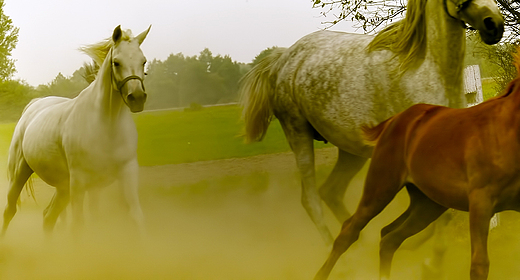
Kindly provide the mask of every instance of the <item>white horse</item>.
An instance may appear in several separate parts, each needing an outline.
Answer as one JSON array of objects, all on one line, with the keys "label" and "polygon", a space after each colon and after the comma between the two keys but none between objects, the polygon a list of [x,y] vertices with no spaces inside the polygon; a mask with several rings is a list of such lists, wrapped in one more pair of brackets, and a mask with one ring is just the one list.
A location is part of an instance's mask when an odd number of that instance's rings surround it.
[{"label": "white horse", "polygon": [[[426,103],[444,105],[452,107],[466,107],[466,102],[462,91],[463,65],[465,46],[465,23],[469,24],[480,32],[481,38],[488,44],[495,44],[501,39],[504,29],[504,21],[494,0],[409,0],[406,17],[402,20],[391,25],[375,36],[326,31],[319,31],[306,36],[287,49],[277,49],[251,70],[244,78],[242,88],[246,140],[251,141],[262,140],[273,115],[279,119],[291,148],[295,155],[302,182],[302,203],[327,244],[332,242],[331,234],[323,219],[320,198],[324,200],[339,221],[343,222],[350,216],[343,203],[344,194],[349,183],[371,155],[373,148],[365,144],[360,132],[361,125],[378,123],[416,103]],[[315,179],[313,139],[330,142],[339,148],[336,166],[318,192]]]},{"label": "white horse", "polygon": [[140,47],[151,28],[132,38],[130,31],[123,31],[118,25],[110,39],[81,49],[93,58],[100,67],[95,80],[75,98],[49,97],[32,100],[25,109],[15,129],[9,151],[8,162],[9,186],[7,204],[4,213],[2,235],[5,233],[11,220],[17,211],[17,201],[23,186],[34,171],[41,179],[56,189],[54,196],[45,211],[43,224],[45,232],[51,232],[61,211],[71,202],[73,218],[73,228],[78,229],[83,223],[83,203],[85,192],[111,184],[117,180],[132,218],[137,224],[140,230],[143,230],[143,214],[139,203],[138,190],[137,132],[130,112],[141,112],[147,97],[143,84],[145,59]]}]

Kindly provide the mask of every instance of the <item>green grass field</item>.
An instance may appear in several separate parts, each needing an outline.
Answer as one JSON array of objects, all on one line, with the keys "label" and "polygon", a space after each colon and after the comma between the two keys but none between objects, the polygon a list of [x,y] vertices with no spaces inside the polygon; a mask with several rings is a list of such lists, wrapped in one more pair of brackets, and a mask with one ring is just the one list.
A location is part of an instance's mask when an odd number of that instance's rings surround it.
[{"label": "green grass field", "polygon": [[[166,111],[144,112],[134,116],[139,135],[138,158],[140,165],[145,166],[172,164],[240,157],[246,157],[256,155],[289,151],[290,149],[285,139],[282,128],[277,120],[273,121],[264,140],[258,143],[246,144],[240,135],[244,125],[240,122],[241,109],[235,105],[208,107],[198,111]],[[0,156],[6,156],[14,128],[15,123],[0,124]],[[317,148],[328,146],[320,142],[315,142]]]},{"label": "green grass field", "polygon": [[[244,143],[244,139],[240,137],[243,127],[240,118],[241,108],[235,105],[208,107],[198,111],[166,111],[146,112],[136,115],[135,119],[139,134],[139,144],[138,153],[140,165],[146,166],[182,163],[240,157],[246,157],[255,155],[290,151],[289,146],[285,139],[282,128],[277,120],[272,121],[265,139],[260,142],[249,144]],[[327,146],[320,142],[314,142],[317,148]]]}]

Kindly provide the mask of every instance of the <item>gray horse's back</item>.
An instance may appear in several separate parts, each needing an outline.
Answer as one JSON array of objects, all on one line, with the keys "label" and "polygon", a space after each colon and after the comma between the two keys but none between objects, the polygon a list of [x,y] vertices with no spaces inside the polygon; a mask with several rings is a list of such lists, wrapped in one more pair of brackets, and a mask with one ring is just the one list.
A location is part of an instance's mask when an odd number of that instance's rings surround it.
[{"label": "gray horse's back", "polygon": [[[382,120],[394,112],[386,97],[380,97],[381,91],[387,92],[392,79],[386,66],[382,61],[388,61],[393,58],[388,51],[368,52],[367,47],[372,40],[373,36],[340,32],[324,31],[318,31],[302,38],[292,46],[282,55],[277,63],[278,73],[275,79],[273,102],[275,115],[279,118],[304,117],[316,132],[316,140],[326,140],[347,151],[357,154],[364,154],[369,153],[369,148],[365,147],[359,128],[362,124],[371,123]],[[377,109],[378,104],[387,104]]]}]

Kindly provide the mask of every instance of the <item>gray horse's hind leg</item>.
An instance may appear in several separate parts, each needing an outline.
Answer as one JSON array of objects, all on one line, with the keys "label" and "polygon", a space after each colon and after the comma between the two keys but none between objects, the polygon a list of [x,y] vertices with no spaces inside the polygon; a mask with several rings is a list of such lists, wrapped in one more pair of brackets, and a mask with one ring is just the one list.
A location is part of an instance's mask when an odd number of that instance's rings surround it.
[{"label": "gray horse's hind leg", "polygon": [[323,185],[319,189],[320,196],[331,210],[339,222],[342,223],[351,216],[344,205],[343,200],[347,187],[354,176],[359,172],[366,162],[367,158],[357,156],[344,151],[338,148],[338,159],[332,171]]},{"label": "gray horse's hind leg", "polygon": [[8,192],[7,203],[6,207],[4,211],[4,218],[2,230],[1,236],[5,235],[5,233],[9,225],[17,210],[17,202],[19,198],[21,192],[25,184],[33,172],[33,171],[22,156],[16,161],[14,166],[9,166],[9,187]]},{"label": "gray horse's hind leg", "polygon": [[434,280],[443,279],[444,271],[442,268],[442,264],[444,259],[445,252],[447,251],[447,238],[448,238],[446,230],[449,222],[451,221],[453,215],[451,211],[447,211],[439,218],[435,221],[433,229],[431,230],[433,233],[433,243],[434,241],[433,249],[433,253],[430,258],[426,258],[423,263],[422,267],[421,280]]},{"label": "gray horse's hind leg", "polygon": [[279,118],[287,139],[291,148],[295,155],[297,165],[301,179],[302,187],[302,204],[310,217],[318,229],[324,240],[327,244],[331,244],[333,240],[332,236],[323,218],[323,212],[321,204],[321,200],[316,186],[315,175],[315,165],[313,140],[313,132],[312,128],[306,120],[290,117],[288,118]]}]

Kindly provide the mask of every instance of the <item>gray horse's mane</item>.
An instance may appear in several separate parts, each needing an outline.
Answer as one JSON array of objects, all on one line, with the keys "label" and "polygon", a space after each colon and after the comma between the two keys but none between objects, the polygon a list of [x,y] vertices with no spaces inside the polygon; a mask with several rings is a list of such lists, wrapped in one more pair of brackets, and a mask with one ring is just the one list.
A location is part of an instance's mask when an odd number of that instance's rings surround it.
[{"label": "gray horse's mane", "polygon": [[387,49],[395,53],[401,59],[400,68],[401,72],[404,72],[412,67],[416,62],[424,57],[426,49],[426,23],[425,14],[426,0],[409,0],[407,6],[407,12],[405,18],[388,26],[376,35],[368,47],[369,52]]}]

